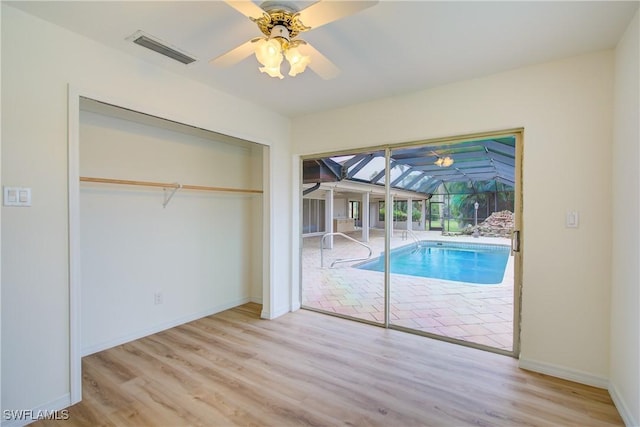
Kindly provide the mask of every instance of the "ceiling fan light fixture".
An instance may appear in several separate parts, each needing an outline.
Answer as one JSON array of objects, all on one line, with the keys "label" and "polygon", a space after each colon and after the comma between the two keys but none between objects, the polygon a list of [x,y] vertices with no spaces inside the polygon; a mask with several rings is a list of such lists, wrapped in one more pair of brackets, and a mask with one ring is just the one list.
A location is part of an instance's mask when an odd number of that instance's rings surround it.
[{"label": "ceiling fan light fixture", "polygon": [[[223,0],[231,7],[254,22],[264,36],[260,38],[254,38],[210,60],[209,63],[215,66],[224,67],[236,64],[254,53],[262,66],[261,71],[282,79],[275,60],[272,62],[263,57],[255,42],[264,38],[265,41],[272,39],[278,40],[281,45],[281,54],[287,57],[289,64],[289,75],[293,77],[305,71],[308,66],[319,76],[325,80],[334,79],[339,73],[339,68],[314,47],[297,38],[299,34],[322,26],[357,13],[377,4],[379,0],[340,1],[321,0],[311,1],[255,0],[249,1]],[[304,51],[307,55],[300,55],[294,48],[302,44],[308,45]]]},{"label": "ceiling fan light fixture", "polygon": [[285,56],[290,66],[288,75],[292,77],[304,72],[311,60],[309,56],[302,55],[297,48],[300,44],[307,44],[302,40],[290,40],[301,31],[309,29],[299,21],[297,13],[283,10],[275,10],[267,12],[260,18],[254,20],[267,37],[259,40],[256,45],[255,50],[256,59],[264,66],[258,69],[272,77],[283,78],[280,67]]},{"label": "ceiling fan light fixture", "polygon": [[443,157],[438,157],[434,164],[440,167],[447,167],[451,166],[454,162],[454,161],[451,157],[447,156]]}]

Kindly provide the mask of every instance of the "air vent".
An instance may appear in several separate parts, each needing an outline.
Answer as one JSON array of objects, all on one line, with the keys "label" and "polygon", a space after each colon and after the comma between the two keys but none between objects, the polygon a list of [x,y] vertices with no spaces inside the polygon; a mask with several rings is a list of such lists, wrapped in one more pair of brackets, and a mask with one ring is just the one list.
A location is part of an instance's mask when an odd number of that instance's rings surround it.
[{"label": "air vent", "polygon": [[137,44],[175,60],[185,65],[196,61],[196,58],[191,56],[165,44],[159,40],[139,31],[127,39],[132,41]]}]

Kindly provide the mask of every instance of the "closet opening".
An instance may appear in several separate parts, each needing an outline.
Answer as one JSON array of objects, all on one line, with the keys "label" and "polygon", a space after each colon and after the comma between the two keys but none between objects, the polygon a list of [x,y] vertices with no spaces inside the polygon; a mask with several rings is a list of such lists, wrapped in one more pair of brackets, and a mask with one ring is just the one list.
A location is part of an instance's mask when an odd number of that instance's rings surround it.
[{"label": "closet opening", "polygon": [[250,302],[262,304],[269,289],[265,250],[269,246],[265,239],[269,205],[263,190],[269,171],[265,169],[270,147],[79,96],[74,117],[70,106],[70,129],[76,126],[77,134],[70,132],[69,163],[71,281],[70,298],[72,403],[81,400],[81,358],[86,356],[194,320]]}]

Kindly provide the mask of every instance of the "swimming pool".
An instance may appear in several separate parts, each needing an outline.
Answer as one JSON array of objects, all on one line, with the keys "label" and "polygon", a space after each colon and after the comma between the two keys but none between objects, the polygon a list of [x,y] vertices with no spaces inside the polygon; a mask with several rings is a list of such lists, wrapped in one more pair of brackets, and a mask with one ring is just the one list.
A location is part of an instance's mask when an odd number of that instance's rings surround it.
[{"label": "swimming pool", "polygon": [[[409,275],[478,284],[498,284],[502,282],[510,250],[509,246],[466,243],[458,243],[427,241],[422,241],[417,248],[415,244],[402,247],[391,251],[390,262],[391,273]],[[373,260],[357,265],[356,268],[384,272],[384,254]]]}]

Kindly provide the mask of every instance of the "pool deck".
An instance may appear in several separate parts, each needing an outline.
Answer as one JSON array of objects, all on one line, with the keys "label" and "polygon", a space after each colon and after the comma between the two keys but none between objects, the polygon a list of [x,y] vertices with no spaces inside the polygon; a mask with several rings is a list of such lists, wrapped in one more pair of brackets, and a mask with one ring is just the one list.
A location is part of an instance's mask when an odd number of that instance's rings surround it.
[{"label": "pool deck", "polygon": [[[479,285],[397,274],[391,274],[390,308],[390,323],[437,335],[487,346],[511,352],[513,345],[513,310],[514,269],[513,257],[509,256],[503,280],[499,285]],[[303,238],[302,265],[302,305],[379,323],[384,323],[384,273],[353,268],[358,262],[336,264],[334,268],[327,268],[333,260],[366,256],[366,249],[341,237],[334,237],[334,248],[324,250],[324,269],[320,265],[320,236]],[[510,239],[466,236],[446,237],[439,232],[413,231],[420,240],[449,241],[455,242],[510,245]],[[371,229],[369,245],[373,251],[373,257],[379,256],[384,249],[384,231]],[[413,243],[411,239],[403,239],[402,230],[395,230],[391,242],[391,249]],[[360,241],[361,230],[347,234]]]}]

